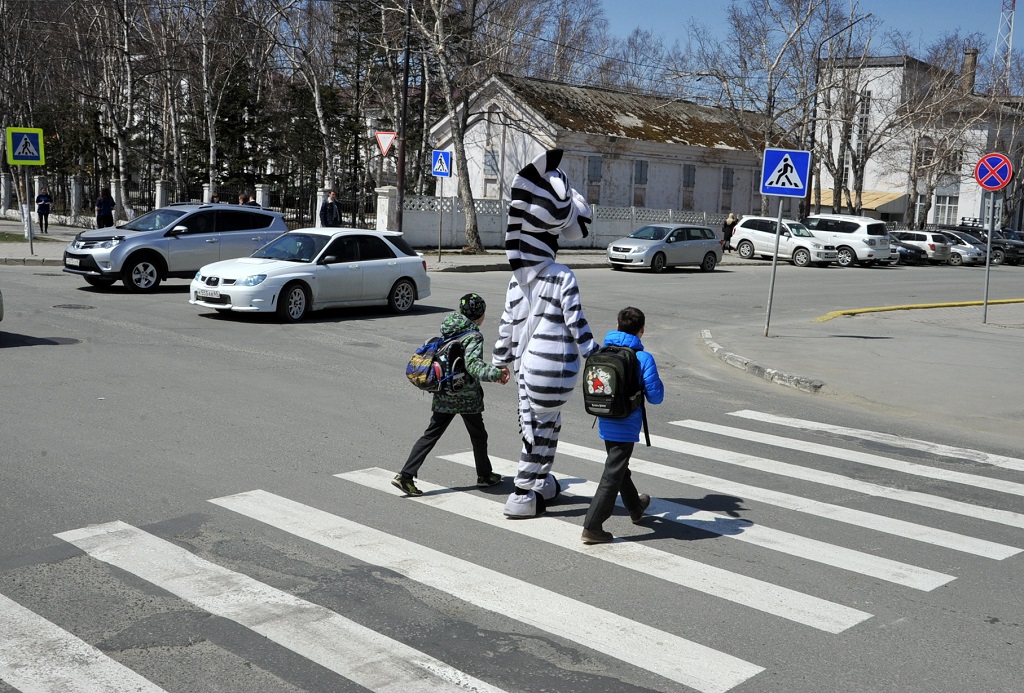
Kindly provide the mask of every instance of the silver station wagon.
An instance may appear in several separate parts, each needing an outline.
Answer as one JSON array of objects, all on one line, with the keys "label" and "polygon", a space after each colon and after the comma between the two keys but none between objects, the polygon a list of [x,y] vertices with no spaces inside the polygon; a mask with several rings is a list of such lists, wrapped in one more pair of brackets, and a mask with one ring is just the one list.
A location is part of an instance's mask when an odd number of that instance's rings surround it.
[{"label": "silver station wagon", "polygon": [[702,271],[711,272],[722,259],[723,241],[711,228],[701,226],[678,224],[654,224],[641,227],[628,236],[612,242],[607,248],[607,259],[613,269],[632,268],[646,268],[656,273],[670,267],[683,266],[699,266]]}]

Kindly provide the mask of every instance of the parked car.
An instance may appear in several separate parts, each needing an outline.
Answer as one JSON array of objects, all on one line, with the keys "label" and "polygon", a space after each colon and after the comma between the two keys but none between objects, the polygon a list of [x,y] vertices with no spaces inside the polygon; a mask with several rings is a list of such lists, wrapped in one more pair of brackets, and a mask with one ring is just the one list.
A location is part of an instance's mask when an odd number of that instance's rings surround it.
[{"label": "parked car", "polygon": [[722,259],[723,241],[711,228],[701,226],[677,224],[654,224],[641,227],[628,236],[612,242],[607,246],[607,260],[613,269],[632,268],[649,268],[653,272],[660,272],[668,267],[683,266],[699,266],[702,271],[711,272]]},{"label": "parked car", "polygon": [[301,320],[310,311],[335,307],[387,305],[396,313],[407,313],[417,301],[429,296],[431,283],[426,271],[426,261],[409,246],[400,233],[338,228],[306,228],[289,232],[278,237],[247,257],[221,261],[204,266],[196,274],[190,286],[190,304],[225,312],[276,312],[283,321],[293,322]]},{"label": "parked car", "polygon": [[897,238],[890,236],[890,249],[897,253],[897,261],[890,261],[891,265],[899,264],[918,265],[927,262],[927,256],[924,250],[920,248],[901,241]]},{"label": "parked car", "polygon": [[925,251],[928,262],[935,264],[944,264],[949,261],[951,253],[949,240],[943,233],[936,231],[911,230],[907,231],[894,231],[891,235],[903,242],[917,247]]},{"label": "parked car", "polygon": [[802,219],[802,223],[824,242],[834,245],[837,251],[837,264],[843,267],[848,267],[856,263],[862,266],[869,266],[889,259],[888,241],[889,233],[886,224],[876,219],[861,216],[838,214],[815,214]]},{"label": "parked car", "polygon": [[[782,232],[778,239],[778,259],[788,260],[798,267],[806,267],[812,264],[824,266],[837,261],[837,253],[834,245],[824,243],[802,224],[792,220],[782,219]],[[778,220],[768,217],[742,217],[734,229],[731,243],[741,258],[750,259],[756,255],[769,259],[774,255]]]},{"label": "parked car", "polygon": [[201,266],[221,260],[248,256],[269,241],[286,232],[287,227],[281,214],[267,209],[215,204],[176,204],[149,212],[118,227],[82,231],[64,250],[64,271],[80,275],[92,286],[107,287],[120,280],[133,292],[151,292],[166,278],[191,278]]},{"label": "parked car", "polygon": [[[998,231],[993,231],[991,245],[991,264],[996,265],[1006,264],[1015,265],[1024,260],[1024,244],[1007,239]],[[983,245],[988,245],[988,229],[983,226],[963,223],[951,229],[941,226],[937,227],[944,233],[948,230],[954,231],[958,234],[968,234],[976,239]]]},{"label": "parked car", "polygon": [[[983,260],[987,251],[986,247],[986,243],[975,236],[968,233],[946,229],[942,229],[942,232],[955,241],[963,242],[975,248],[981,253]],[[993,264],[996,264],[994,260],[993,258]]]},{"label": "parked car", "polygon": [[985,262],[986,255],[984,246],[980,246],[969,242],[958,237],[950,232],[942,232],[949,239],[950,245],[950,255],[949,264],[956,266],[982,264]]}]

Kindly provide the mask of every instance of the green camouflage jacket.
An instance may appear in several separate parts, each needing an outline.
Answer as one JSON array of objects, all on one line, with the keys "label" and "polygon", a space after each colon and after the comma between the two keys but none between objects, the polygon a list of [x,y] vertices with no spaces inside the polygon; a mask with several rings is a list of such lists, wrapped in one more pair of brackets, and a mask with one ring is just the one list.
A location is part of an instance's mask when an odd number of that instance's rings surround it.
[{"label": "green camouflage jacket", "polygon": [[448,338],[472,330],[471,334],[464,338],[466,370],[471,379],[467,386],[457,393],[437,393],[433,395],[432,410],[437,412],[461,414],[466,413],[480,413],[484,411],[484,395],[481,381],[496,382],[501,379],[501,370],[483,360],[483,337],[478,328],[474,323],[459,312],[455,312],[448,315],[441,324],[441,336]]}]

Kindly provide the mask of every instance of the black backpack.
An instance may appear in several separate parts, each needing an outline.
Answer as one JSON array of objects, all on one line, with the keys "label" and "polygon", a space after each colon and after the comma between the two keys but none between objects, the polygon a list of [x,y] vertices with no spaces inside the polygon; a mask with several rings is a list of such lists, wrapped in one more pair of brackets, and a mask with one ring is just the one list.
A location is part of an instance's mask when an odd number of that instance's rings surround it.
[{"label": "black backpack", "polygon": [[639,408],[643,408],[643,426],[648,447],[650,443],[647,427],[646,411],[644,405],[645,396],[640,366],[635,350],[629,347],[608,345],[591,354],[585,361],[583,372],[583,397],[585,410],[591,415],[607,418],[626,418]]}]

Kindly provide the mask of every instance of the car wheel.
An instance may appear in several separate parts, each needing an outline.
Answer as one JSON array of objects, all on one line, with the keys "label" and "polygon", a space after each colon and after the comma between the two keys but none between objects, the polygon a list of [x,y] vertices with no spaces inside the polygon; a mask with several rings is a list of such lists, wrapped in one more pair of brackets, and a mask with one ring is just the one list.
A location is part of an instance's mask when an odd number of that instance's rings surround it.
[{"label": "car wheel", "polygon": [[808,267],[811,263],[811,257],[809,252],[803,248],[799,248],[794,251],[792,259],[793,264],[799,267]]},{"label": "car wheel", "polygon": [[716,266],[717,262],[716,255],[712,252],[708,252],[705,256],[703,261],[700,266],[701,271],[705,272],[709,272],[714,270]]},{"label": "car wheel", "polygon": [[303,319],[308,311],[309,303],[309,294],[305,286],[299,283],[292,283],[283,288],[278,300],[277,313],[282,320],[289,322],[297,322]]},{"label": "car wheel", "polygon": [[742,259],[749,259],[753,258],[754,252],[754,248],[751,242],[747,241],[742,241],[737,248],[737,252]]},{"label": "car wheel", "polygon": [[159,268],[151,257],[144,256],[139,258],[132,258],[125,267],[122,274],[122,281],[129,290],[138,293],[153,292],[159,285],[161,281]]},{"label": "car wheel", "polygon": [[992,259],[991,264],[997,265],[1001,265],[1005,262],[1006,258],[1005,252],[1002,250],[997,248],[992,250]]},{"label": "car wheel", "polygon": [[850,267],[855,263],[856,259],[855,251],[848,247],[839,247],[837,250],[837,264],[842,267]]},{"label": "car wheel", "polygon": [[104,277],[97,277],[87,276],[83,278],[91,286],[104,288],[112,286],[118,280]]},{"label": "car wheel", "polygon": [[963,257],[956,253],[952,253],[947,263],[954,266],[959,266],[963,264]]},{"label": "car wheel", "polygon": [[665,269],[666,265],[666,259],[664,254],[659,252],[660,253],[655,254],[651,262],[651,268],[652,272],[656,273],[660,273]]},{"label": "car wheel", "polygon": [[388,303],[390,310],[396,313],[406,313],[412,308],[414,303],[416,294],[415,287],[409,279],[400,279],[392,288],[388,297]]}]

